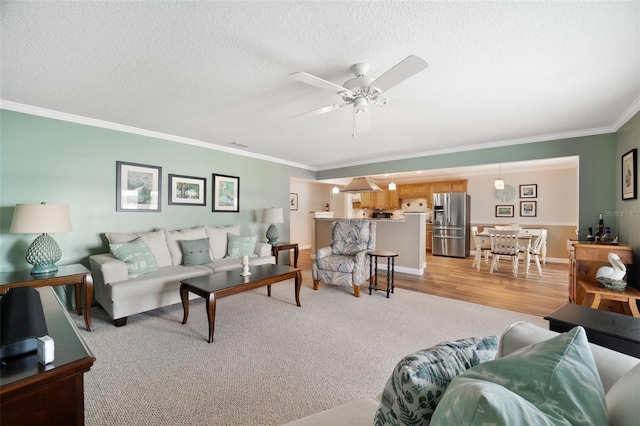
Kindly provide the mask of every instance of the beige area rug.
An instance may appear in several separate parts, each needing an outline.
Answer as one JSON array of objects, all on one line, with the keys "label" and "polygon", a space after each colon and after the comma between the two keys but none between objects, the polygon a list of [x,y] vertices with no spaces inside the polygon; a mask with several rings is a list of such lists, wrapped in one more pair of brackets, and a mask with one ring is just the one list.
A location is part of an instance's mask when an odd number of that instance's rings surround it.
[{"label": "beige area rug", "polygon": [[204,299],[191,300],[189,323],[181,325],[183,312],[180,304],[129,317],[126,327],[116,328],[100,306],[92,309],[94,332],[86,332],[81,316],[72,315],[82,336],[97,359],[93,367],[85,376],[85,416],[87,425],[279,425],[354,399],[374,396],[381,392],[396,362],[405,355],[443,341],[475,336],[498,335],[513,322],[525,320],[547,328],[547,322],[540,317],[398,289],[387,299],[382,291],[369,296],[363,286],[360,298],[354,298],[350,289],[322,284],[318,291],[312,291],[310,273],[305,271],[300,307],[295,306],[293,280],[272,285],[272,298],[266,297],[266,287],[220,299],[217,304],[215,337],[212,344],[207,343],[207,324]]}]

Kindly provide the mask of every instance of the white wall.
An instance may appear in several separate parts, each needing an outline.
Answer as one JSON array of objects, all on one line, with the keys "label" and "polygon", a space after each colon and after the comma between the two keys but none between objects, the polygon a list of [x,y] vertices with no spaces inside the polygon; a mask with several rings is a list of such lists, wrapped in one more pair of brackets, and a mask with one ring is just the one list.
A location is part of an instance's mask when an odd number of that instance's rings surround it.
[{"label": "white wall", "polygon": [[[515,198],[504,203],[495,199],[493,182],[497,176],[472,176],[468,182],[468,192],[471,196],[471,223],[495,223],[516,222],[522,225],[534,225],[542,223],[549,225],[578,225],[578,178],[576,169],[563,169],[561,170],[549,170],[533,172],[529,171],[521,174],[502,174],[501,176],[505,183],[514,187],[516,191]],[[520,217],[520,201],[537,201],[537,217]],[[523,199],[519,197],[519,186],[525,184],[537,184],[537,198],[531,198]],[[497,204],[514,205],[514,218],[495,217],[495,208]]]},{"label": "white wall", "polygon": [[298,211],[290,211],[290,241],[299,243],[299,249],[307,249],[312,246],[314,225],[314,221],[310,212],[317,211],[324,211],[326,203],[330,204],[330,210],[335,212],[335,217],[344,217],[345,209],[344,194],[333,195],[331,192],[333,185],[322,183],[292,179],[290,181],[290,192],[298,194]]}]

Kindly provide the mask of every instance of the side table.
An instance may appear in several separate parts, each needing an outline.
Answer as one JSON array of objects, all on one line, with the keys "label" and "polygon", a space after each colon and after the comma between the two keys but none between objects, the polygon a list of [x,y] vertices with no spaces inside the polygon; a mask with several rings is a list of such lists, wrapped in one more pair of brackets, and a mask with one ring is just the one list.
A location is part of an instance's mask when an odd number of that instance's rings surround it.
[{"label": "side table", "polygon": [[[378,261],[378,257],[383,257],[387,258],[387,275],[386,279],[387,283],[386,293],[386,297],[389,298],[390,292],[393,293],[395,288],[394,283],[394,265],[395,259],[398,255],[398,253],[387,251],[373,251],[366,254],[370,257],[370,277],[369,294],[371,295],[373,290],[377,290],[378,278],[377,280]],[[374,260],[375,257],[375,273],[372,271]]]},{"label": "side table", "polygon": [[272,255],[275,256],[276,264],[278,264],[278,255],[281,250],[294,250],[294,258],[293,267],[297,269],[297,263],[299,254],[299,250],[298,243],[286,242],[277,242],[272,245]]},{"label": "side table", "polygon": [[91,316],[91,306],[93,295],[93,281],[91,271],[79,263],[70,265],[58,266],[58,271],[50,274],[34,275],[29,271],[23,271],[3,273],[0,274],[0,294],[4,294],[10,289],[15,287],[30,286],[35,288],[47,286],[75,285],[75,296],[76,310],[78,315],[82,315],[82,294],[84,288],[84,299],[85,305],[84,314],[85,324],[88,331],[92,331]]}]

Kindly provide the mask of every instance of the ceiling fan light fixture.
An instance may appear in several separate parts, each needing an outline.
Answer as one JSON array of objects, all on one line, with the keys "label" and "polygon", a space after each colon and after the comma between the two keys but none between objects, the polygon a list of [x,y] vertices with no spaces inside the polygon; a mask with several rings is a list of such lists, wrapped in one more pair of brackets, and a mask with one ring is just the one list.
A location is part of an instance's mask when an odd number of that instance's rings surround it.
[{"label": "ceiling fan light fixture", "polygon": [[364,98],[356,98],[353,104],[354,108],[354,112],[357,113],[367,112],[368,110],[368,103],[366,99]]}]

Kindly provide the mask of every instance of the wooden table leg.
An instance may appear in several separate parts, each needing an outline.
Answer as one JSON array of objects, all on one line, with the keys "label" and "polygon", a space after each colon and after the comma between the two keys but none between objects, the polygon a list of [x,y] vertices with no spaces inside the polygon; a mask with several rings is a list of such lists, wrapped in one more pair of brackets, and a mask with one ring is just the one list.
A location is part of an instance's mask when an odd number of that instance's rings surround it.
[{"label": "wooden table leg", "polygon": [[183,317],[182,324],[186,324],[187,322],[189,311],[189,306],[188,291],[185,287],[181,282],[180,290],[180,294],[183,307]]},{"label": "wooden table leg", "polygon": [[297,268],[297,265],[299,253],[299,247],[297,243],[294,248],[294,268]]},{"label": "wooden table leg", "polygon": [[387,286],[386,293],[388,299],[390,296],[390,269],[391,259],[389,258],[387,258]]},{"label": "wooden table leg", "polygon": [[601,295],[599,294],[593,294],[593,299],[590,306],[591,308],[598,309],[600,305],[601,301]]},{"label": "wooden table leg", "polygon": [[302,285],[302,276],[301,271],[297,271],[296,273],[295,282],[295,295],[296,303],[298,307],[301,307],[300,298],[300,293]]},{"label": "wooden table leg", "polygon": [[637,303],[636,299],[630,297],[628,302],[629,304],[629,306],[632,316],[636,318],[640,318],[640,312],[638,309]]},{"label": "wooden table leg", "polygon": [[93,297],[93,283],[92,274],[85,274],[82,287],[84,287],[85,300],[84,313],[85,324],[88,331],[93,331],[91,319],[91,305]]},{"label": "wooden table leg", "polygon": [[75,294],[75,299],[76,309],[77,315],[82,315],[82,293],[83,289],[84,277],[83,280],[74,284]]},{"label": "wooden table leg", "polygon": [[206,305],[208,322],[209,324],[209,332],[208,343],[213,343],[214,329],[215,316],[216,304],[216,298],[214,293],[210,293],[207,299]]},{"label": "wooden table leg", "polygon": [[373,294],[372,293],[374,279],[373,276],[373,270],[372,272],[373,266],[373,257],[371,256],[369,256],[369,260],[370,266],[369,270],[370,274],[369,281],[369,295]]}]

